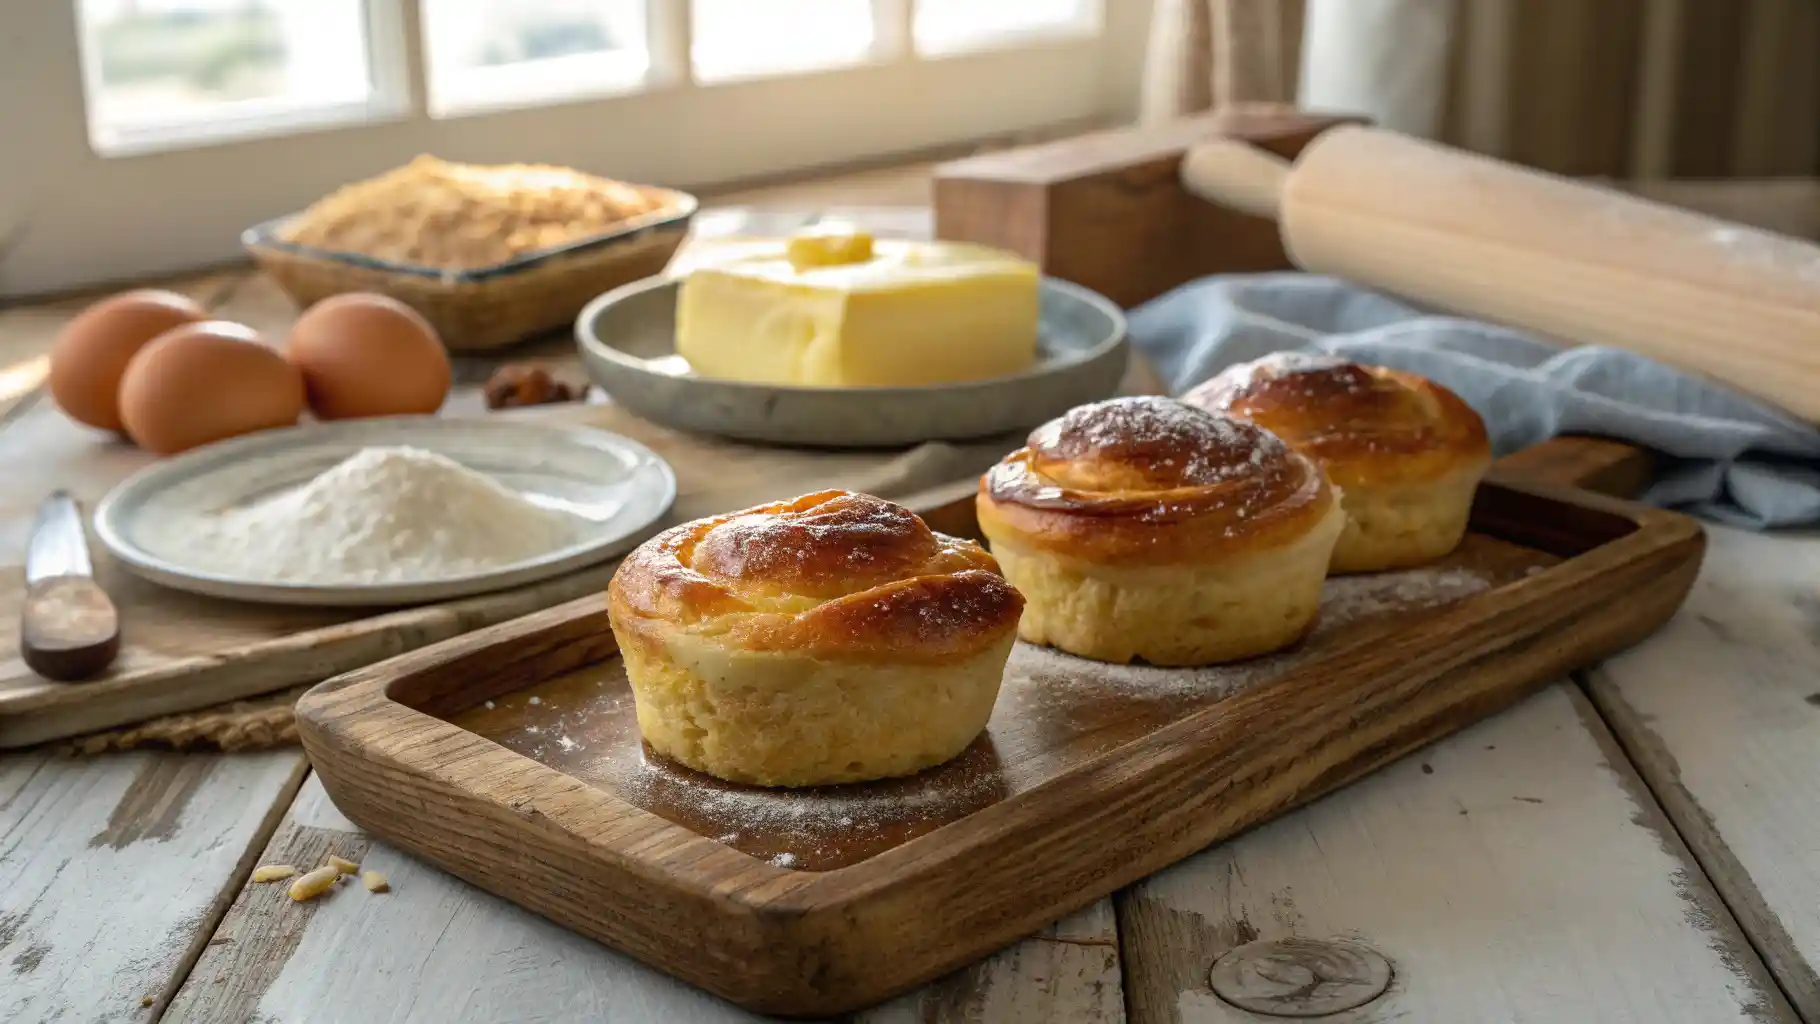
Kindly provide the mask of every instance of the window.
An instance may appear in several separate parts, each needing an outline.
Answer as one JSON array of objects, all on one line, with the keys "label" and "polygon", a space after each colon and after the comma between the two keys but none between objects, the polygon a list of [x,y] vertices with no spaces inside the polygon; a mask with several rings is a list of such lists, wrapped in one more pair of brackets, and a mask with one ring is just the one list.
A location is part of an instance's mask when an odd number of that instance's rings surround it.
[{"label": "window", "polygon": [[206,138],[257,121],[280,125],[319,119],[364,119],[376,94],[370,69],[365,8],[358,0],[80,0],[89,136],[98,149],[131,149],[135,141],[156,138],[172,141]]},{"label": "window", "polygon": [[873,54],[875,35],[871,0],[691,0],[692,45],[689,53],[696,81],[715,82],[760,75],[809,71],[863,64]]},{"label": "window", "polygon": [[955,53],[1047,35],[1092,34],[1100,29],[1099,4],[1087,0],[917,0],[913,28],[916,49],[923,54]]},{"label": "window", "polygon": [[421,0],[430,111],[438,117],[486,109],[625,92],[644,87],[651,67],[643,0]]},{"label": "window", "polygon": [[477,162],[540,162],[686,189],[962,144],[1042,126],[1093,121],[1134,108],[1151,0],[304,0],[0,0],[0,37],[33,42],[8,52],[7,83],[24,101],[8,106],[5,169],[0,174],[0,298],[179,271],[239,257],[241,230],[300,208],[340,185],[402,164],[422,153]]}]

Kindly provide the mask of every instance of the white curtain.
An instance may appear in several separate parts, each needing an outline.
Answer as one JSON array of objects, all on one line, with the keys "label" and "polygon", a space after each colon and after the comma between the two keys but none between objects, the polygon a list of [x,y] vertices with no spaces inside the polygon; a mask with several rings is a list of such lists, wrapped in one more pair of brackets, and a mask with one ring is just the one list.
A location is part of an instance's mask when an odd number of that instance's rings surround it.
[{"label": "white curtain", "polygon": [[1437,137],[1442,131],[1458,0],[1308,0],[1298,99],[1299,105],[1315,112],[1362,114],[1381,126],[1424,137]]}]

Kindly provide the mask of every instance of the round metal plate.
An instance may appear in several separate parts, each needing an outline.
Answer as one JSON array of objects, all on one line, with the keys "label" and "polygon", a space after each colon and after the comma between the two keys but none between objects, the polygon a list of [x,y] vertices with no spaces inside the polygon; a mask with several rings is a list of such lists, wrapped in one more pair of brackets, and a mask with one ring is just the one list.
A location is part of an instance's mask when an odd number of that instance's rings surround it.
[{"label": "round metal plate", "polygon": [[1359,1007],[1377,998],[1388,988],[1393,972],[1388,960],[1373,950],[1353,942],[1290,938],[1256,941],[1233,949],[1213,964],[1208,981],[1221,999],[1239,1008],[1265,1015],[1290,1018],[1320,1017]]}]

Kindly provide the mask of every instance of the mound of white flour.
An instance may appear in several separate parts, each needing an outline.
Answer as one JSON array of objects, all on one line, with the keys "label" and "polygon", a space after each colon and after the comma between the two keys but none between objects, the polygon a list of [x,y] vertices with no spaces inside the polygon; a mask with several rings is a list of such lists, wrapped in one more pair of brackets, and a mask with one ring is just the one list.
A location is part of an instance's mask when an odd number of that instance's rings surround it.
[{"label": "mound of white flour", "polygon": [[286,583],[335,585],[416,582],[481,573],[565,547],[576,540],[580,519],[565,512],[540,506],[486,476],[437,453],[409,447],[368,447],[303,485],[248,506],[228,510],[172,539],[183,562],[210,572]]}]

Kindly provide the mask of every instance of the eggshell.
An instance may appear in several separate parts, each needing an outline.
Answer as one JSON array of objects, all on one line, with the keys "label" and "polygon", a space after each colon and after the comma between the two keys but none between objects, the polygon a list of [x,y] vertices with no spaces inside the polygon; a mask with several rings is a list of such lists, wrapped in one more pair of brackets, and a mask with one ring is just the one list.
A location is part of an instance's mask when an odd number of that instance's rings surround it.
[{"label": "eggshell", "polygon": [[311,409],[322,419],[434,413],[441,407],[451,387],[452,377],[448,355],[433,327],[417,311],[384,295],[348,292],[316,303],[297,320],[287,340],[286,355],[303,373]]},{"label": "eggshell", "polygon": [[120,383],[130,359],[151,340],[173,328],[207,320],[207,311],[192,299],[171,291],[144,289],[121,293],[90,305],[67,324],[54,340],[49,356],[48,386],[54,402],[72,419],[103,430],[120,431],[122,426],[118,397]]},{"label": "eggshell", "polygon": [[278,351],[259,342],[257,334],[243,325],[221,321],[209,321],[178,327],[159,336],[132,358],[121,381],[119,403],[126,432],[141,447],[158,454],[170,454],[233,436],[296,423],[306,403],[302,375]]}]

